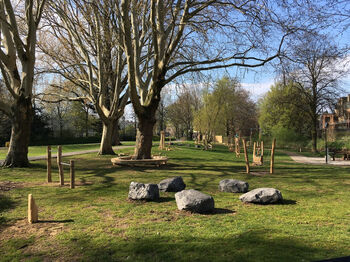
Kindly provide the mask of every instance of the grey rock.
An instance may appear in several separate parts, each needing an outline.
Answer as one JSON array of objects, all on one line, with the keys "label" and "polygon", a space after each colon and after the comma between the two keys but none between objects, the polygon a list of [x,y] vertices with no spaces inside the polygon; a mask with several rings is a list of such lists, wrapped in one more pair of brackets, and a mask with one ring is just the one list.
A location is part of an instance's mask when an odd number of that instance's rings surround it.
[{"label": "grey rock", "polygon": [[157,200],[159,197],[159,189],[157,184],[146,184],[134,182],[131,182],[130,184],[128,197],[129,199],[138,200]]},{"label": "grey rock", "polygon": [[177,192],[181,191],[185,189],[186,185],[183,180],[181,176],[177,176],[179,177],[168,178],[163,180],[158,184],[159,188],[160,191],[169,192]]},{"label": "grey rock", "polygon": [[214,201],[213,197],[210,196],[199,191],[192,189],[188,190],[182,190],[182,191],[175,194],[176,203],[179,210],[186,210],[198,213],[208,213],[213,211],[214,209]]},{"label": "grey rock", "polygon": [[224,192],[237,193],[244,193],[248,191],[249,185],[248,183],[243,181],[232,179],[226,179],[219,182],[219,190]]},{"label": "grey rock", "polygon": [[269,204],[278,202],[283,200],[281,192],[279,190],[272,188],[258,188],[251,191],[240,196],[239,199],[243,202],[253,203],[264,204]]}]

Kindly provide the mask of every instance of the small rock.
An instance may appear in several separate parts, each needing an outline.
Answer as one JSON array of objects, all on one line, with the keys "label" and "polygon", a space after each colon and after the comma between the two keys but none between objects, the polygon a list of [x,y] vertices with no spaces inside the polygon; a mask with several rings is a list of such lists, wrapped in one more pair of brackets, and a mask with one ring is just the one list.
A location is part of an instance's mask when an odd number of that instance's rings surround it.
[{"label": "small rock", "polygon": [[219,190],[223,192],[238,193],[244,193],[248,191],[249,185],[248,183],[243,181],[232,179],[226,179],[219,182]]},{"label": "small rock", "polygon": [[258,188],[246,193],[239,197],[239,199],[243,202],[253,203],[264,204],[269,204],[278,202],[283,200],[281,192],[279,190],[272,188]]},{"label": "small rock", "polygon": [[183,180],[181,176],[177,176],[179,177],[168,178],[161,181],[158,186],[160,191],[169,192],[177,192],[181,191],[185,189],[186,185]]},{"label": "small rock", "polygon": [[182,190],[182,191],[175,194],[176,203],[179,210],[186,210],[199,213],[205,213],[212,212],[214,209],[214,201],[213,197],[193,189],[189,189],[191,190]]},{"label": "small rock", "polygon": [[146,184],[134,182],[131,182],[129,189],[129,193],[128,195],[129,199],[138,200],[157,200],[159,197],[159,189],[157,184]]}]

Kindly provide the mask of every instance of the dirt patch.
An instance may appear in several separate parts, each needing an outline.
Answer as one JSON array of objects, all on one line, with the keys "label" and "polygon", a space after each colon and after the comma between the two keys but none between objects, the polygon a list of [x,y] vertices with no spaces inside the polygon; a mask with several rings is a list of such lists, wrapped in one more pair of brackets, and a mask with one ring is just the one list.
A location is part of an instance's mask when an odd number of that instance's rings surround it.
[{"label": "dirt patch", "polygon": [[30,243],[24,243],[24,245],[16,248],[20,249],[22,254],[26,254],[25,256],[29,258],[33,256],[37,258],[40,257],[42,261],[81,261],[81,255],[77,253],[72,254],[70,248],[59,244],[56,239],[56,235],[68,229],[68,226],[63,223],[71,222],[73,221],[67,221],[41,220],[37,223],[31,224],[28,223],[27,218],[15,221],[14,224],[7,225],[0,228],[0,248],[2,243],[6,243],[9,239],[28,239],[34,236],[34,242]]},{"label": "dirt patch", "polygon": [[27,219],[22,219],[15,222],[15,223],[9,226],[2,228],[0,236],[0,242],[7,239],[29,237],[27,236],[33,235],[37,237],[41,237],[46,236],[44,237],[54,236],[63,231],[65,226],[64,227],[64,222],[70,222],[66,221],[59,222],[61,221],[45,220],[41,220],[37,223],[30,224]]},{"label": "dirt patch", "polygon": [[22,188],[24,187],[24,183],[19,182],[5,181],[1,181],[0,184],[0,191],[9,191],[16,188]]}]

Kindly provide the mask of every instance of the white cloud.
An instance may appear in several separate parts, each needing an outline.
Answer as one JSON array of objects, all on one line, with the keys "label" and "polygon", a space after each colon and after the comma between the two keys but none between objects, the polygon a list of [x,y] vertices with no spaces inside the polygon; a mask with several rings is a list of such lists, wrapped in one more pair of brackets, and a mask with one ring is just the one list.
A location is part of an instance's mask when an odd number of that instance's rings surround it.
[{"label": "white cloud", "polygon": [[245,90],[249,91],[252,95],[253,100],[257,100],[270,90],[271,85],[275,84],[274,83],[274,80],[271,79],[271,80],[259,83],[241,83],[241,85]]}]

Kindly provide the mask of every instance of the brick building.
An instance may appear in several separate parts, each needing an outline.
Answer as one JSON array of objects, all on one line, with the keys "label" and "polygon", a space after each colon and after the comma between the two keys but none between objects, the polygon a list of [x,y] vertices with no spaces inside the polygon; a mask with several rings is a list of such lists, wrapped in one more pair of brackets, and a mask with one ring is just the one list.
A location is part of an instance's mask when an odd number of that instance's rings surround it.
[{"label": "brick building", "polygon": [[350,127],[350,94],[346,97],[342,97],[339,99],[335,108],[335,112],[333,113],[326,113],[322,114],[321,119],[321,127],[323,130],[326,126],[326,123],[328,123],[328,129],[333,130],[340,130],[349,129]]}]

